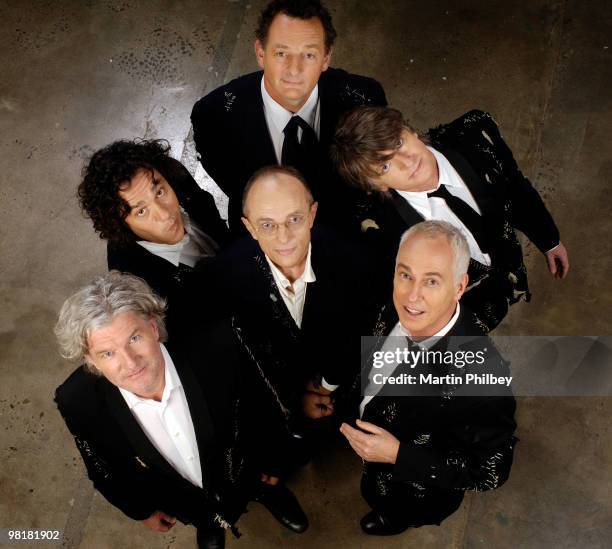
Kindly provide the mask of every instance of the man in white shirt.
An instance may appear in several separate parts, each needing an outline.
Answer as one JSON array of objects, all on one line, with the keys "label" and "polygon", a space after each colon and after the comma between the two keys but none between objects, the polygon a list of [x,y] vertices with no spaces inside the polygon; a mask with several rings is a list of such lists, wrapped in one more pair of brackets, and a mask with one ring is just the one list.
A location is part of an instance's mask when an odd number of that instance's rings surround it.
[{"label": "man in white shirt", "polygon": [[458,228],[466,238],[470,249],[470,284],[463,299],[488,329],[493,329],[504,318],[509,306],[521,299],[530,300],[527,274],[515,229],[522,231],[544,254],[549,271],[555,278],[564,279],[569,269],[568,255],[552,217],[538,193],[520,171],[492,116],[480,111],[471,111],[454,121],[431,130],[421,137],[407,123],[400,112],[392,108],[363,107],[347,115],[337,128],[332,153],[337,169],[349,183],[371,191],[377,204],[370,218],[362,220],[362,230],[374,241],[384,257],[385,266],[390,277],[393,267],[393,259],[400,236],[409,227],[423,220],[443,220]]},{"label": "man in white shirt", "polygon": [[[373,509],[361,519],[361,529],[370,536],[399,534],[408,528],[440,523],[460,506],[465,490],[488,490],[497,488],[508,478],[515,443],[514,400],[508,387],[476,396],[459,395],[456,378],[468,371],[469,367],[458,368],[457,355],[453,355],[453,363],[439,362],[415,368],[393,360],[381,365],[373,362],[373,357],[406,349],[416,352],[459,350],[464,356],[466,348],[484,353],[483,371],[507,374],[507,367],[472,315],[459,301],[468,284],[469,246],[460,231],[445,221],[427,221],[415,225],[402,236],[397,256],[393,290],[393,306],[382,322],[362,380],[355,394],[358,411],[355,427],[342,423],[341,431],[357,454],[365,461],[361,485],[362,495]],[[403,385],[380,380],[392,378],[401,381],[406,370],[414,376],[416,385]],[[418,375],[426,370],[441,381],[429,386]]]},{"label": "man in white shirt", "polygon": [[[223,323],[203,330],[193,326],[194,333],[190,338],[187,324],[182,335],[165,346],[165,303],[142,280],[130,275],[111,271],[83,288],[64,302],[55,331],[64,358],[86,361],[56,391],[55,400],[84,460],[90,479],[107,500],[133,519],[140,520],[151,529],[164,532],[173,527],[177,519],[196,526],[199,547],[223,548],[225,528],[237,534],[235,524],[261,483],[258,476],[279,475],[282,459],[283,426],[272,409],[258,396],[263,389],[244,362],[229,324]],[[303,530],[308,524],[296,500],[286,488],[278,486],[301,513]],[[252,411],[255,405],[259,408],[255,422]]]},{"label": "man in white shirt", "polygon": [[[240,204],[243,191],[248,180],[255,171],[267,165],[278,164],[295,167],[306,178],[326,222],[342,229],[350,229],[349,224],[356,221],[353,210],[363,194],[342,185],[329,162],[327,153],[336,123],[341,114],[359,105],[386,105],[386,98],[381,85],[375,80],[330,67],[336,33],[329,11],[317,0],[272,0],[261,12],[255,34],[255,55],[261,71],[242,76],[212,91],[195,104],[191,115],[195,144],[205,170],[229,198],[229,226],[234,235],[244,234]],[[335,207],[340,201],[342,208]]]}]

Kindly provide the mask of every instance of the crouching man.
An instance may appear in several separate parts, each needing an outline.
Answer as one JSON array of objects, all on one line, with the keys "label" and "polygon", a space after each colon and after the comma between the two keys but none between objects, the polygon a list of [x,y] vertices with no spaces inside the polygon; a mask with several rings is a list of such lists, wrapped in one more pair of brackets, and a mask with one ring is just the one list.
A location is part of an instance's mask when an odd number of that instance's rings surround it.
[{"label": "crouching man", "polygon": [[[237,535],[235,523],[261,487],[261,479],[280,474],[278,463],[282,463],[282,426],[268,410],[255,381],[247,377],[251,368],[241,366],[243,358],[236,350],[230,324],[219,324],[190,338],[188,328],[165,347],[164,302],[140,278],[112,271],[88,284],[64,303],[55,329],[62,355],[67,359],[84,361],[56,391],[55,400],[83,458],[90,478],[105,498],[132,519],[140,520],[151,529],[164,532],[173,527],[177,520],[197,527],[198,547],[223,547],[225,528]],[[303,514],[292,494],[281,485],[288,513]]]},{"label": "crouching man", "polygon": [[[442,383],[424,387],[419,391],[376,385],[376,372],[385,372],[381,369],[364,368],[363,393],[355,402],[359,417],[354,428],[345,422],[340,428],[354,450],[365,461],[361,484],[362,495],[373,509],[361,519],[361,530],[370,535],[399,534],[408,528],[439,523],[458,509],[467,490],[483,491],[499,487],[509,476],[515,442],[515,401],[509,388],[471,392],[465,384],[467,367],[458,368],[458,359],[452,364],[432,366],[439,369],[434,375]],[[479,370],[507,374],[507,366],[472,314],[459,301],[468,283],[467,270],[470,256],[467,242],[458,229],[443,221],[427,221],[415,225],[403,235],[397,256],[392,307],[381,316],[379,337],[373,347],[385,351],[391,341],[419,353],[461,347],[466,339],[488,353]],[[388,375],[397,375],[392,365]]]}]

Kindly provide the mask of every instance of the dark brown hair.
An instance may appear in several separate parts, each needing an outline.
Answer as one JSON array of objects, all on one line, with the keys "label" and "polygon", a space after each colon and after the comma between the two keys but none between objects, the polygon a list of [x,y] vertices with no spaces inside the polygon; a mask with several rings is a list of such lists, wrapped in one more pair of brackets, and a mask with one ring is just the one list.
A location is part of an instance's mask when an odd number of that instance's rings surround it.
[{"label": "dark brown hair", "polygon": [[331,49],[337,35],[329,11],[317,0],[273,0],[261,12],[255,34],[260,43],[265,47],[270,26],[274,18],[279,14],[283,14],[293,18],[305,20],[313,18],[318,18],[322,24],[325,36],[325,44],[326,54]]}]

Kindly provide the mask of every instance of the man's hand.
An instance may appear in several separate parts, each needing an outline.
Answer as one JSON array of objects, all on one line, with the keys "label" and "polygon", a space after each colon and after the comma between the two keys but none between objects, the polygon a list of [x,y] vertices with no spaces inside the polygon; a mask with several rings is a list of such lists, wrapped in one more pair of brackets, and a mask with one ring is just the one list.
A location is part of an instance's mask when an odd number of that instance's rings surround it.
[{"label": "man's hand", "polygon": [[155,531],[162,532],[166,532],[170,530],[176,523],[176,518],[169,515],[161,511],[155,511],[149,518],[141,521],[149,528]]},{"label": "man's hand", "polygon": [[561,241],[559,245],[545,254],[546,259],[549,271],[555,278],[562,279],[566,277],[569,269],[569,260],[567,250]]},{"label": "man's hand", "polygon": [[361,429],[366,432],[356,429],[345,423],[341,425],[340,430],[347,439],[351,446],[360,457],[366,461],[373,462],[395,464],[400,444],[399,440],[387,431],[373,424],[359,420],[357,420],[357,426]]},{"label": "man's hand", "polygon": [[319,419],[331,415],[334,410],[332,401],[330,396],[309,391],[304,394],[302,398],[302,406],[304,414],[311,419]]},{"label": "man's hand", "polygon": [[279,477],[272,476],[262,473],[261,472],[260,479],[261,481],[266,484],[273,486],[277,485],[279,481]]}]

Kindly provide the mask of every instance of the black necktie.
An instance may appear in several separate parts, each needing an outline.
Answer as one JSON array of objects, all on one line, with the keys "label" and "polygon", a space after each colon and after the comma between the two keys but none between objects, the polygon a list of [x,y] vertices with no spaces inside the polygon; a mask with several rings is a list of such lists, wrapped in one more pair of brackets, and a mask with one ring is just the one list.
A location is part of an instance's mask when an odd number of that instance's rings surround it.
[{"label": "black necktie", "polygon": [[489,244],[484,222],[481,215],[480,215],[464,201],[450,193],[445,185],[441,184],[437,190],[431,193],[428,193],[428,197],[436,197],[441,198],[445,201],[447,205],[472,234],[478,245],[483,253],[487,253],[489,248]]},{"label": "black necktie", "polygon": [[[291,166],[297,169],[308,180],[316,165],[317,145],[318,141],[315,133],[311,126],[299,116],[292,116],[283,131],[285,136],[282,149],[281,164]],[[302,128],[302,133],[301,140],[298,140],[298,127]]]}]

